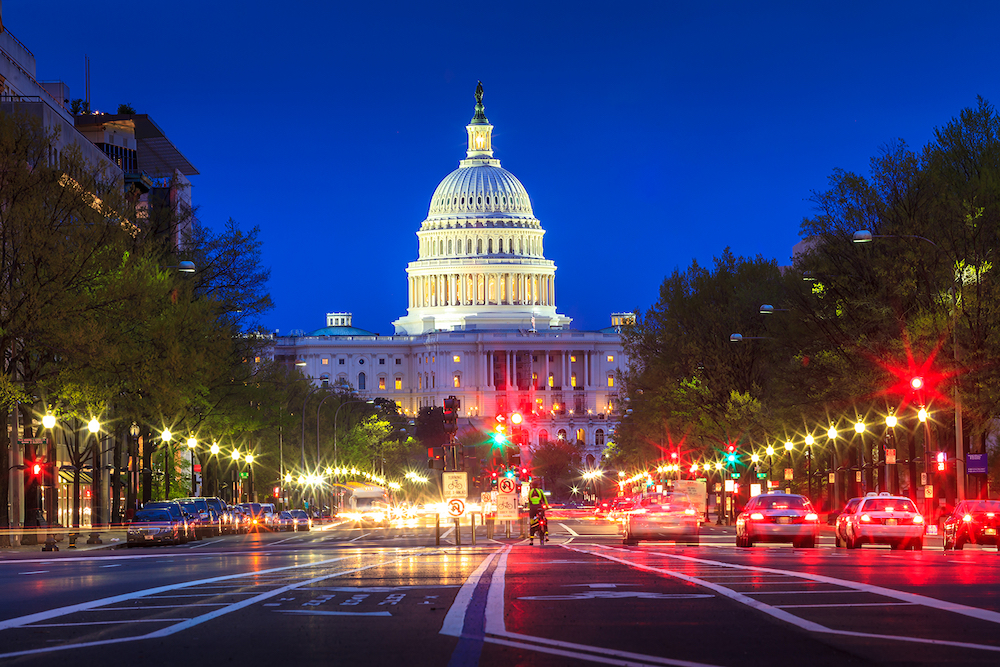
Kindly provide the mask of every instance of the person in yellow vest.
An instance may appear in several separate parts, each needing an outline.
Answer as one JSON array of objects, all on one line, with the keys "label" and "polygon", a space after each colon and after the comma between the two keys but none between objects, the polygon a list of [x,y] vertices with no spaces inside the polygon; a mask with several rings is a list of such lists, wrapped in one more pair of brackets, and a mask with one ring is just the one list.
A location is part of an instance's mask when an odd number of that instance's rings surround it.
[{"label": "person in yellow vest", "polygon": [[533,538],[536,531],[539,535],[540,543],[544,544],[548,539],[544,512],[548,507],[544,492],[540,487],[538,480],[532,480],[528,495],[529,514],[530,520],[529,545],[533,545]]}]

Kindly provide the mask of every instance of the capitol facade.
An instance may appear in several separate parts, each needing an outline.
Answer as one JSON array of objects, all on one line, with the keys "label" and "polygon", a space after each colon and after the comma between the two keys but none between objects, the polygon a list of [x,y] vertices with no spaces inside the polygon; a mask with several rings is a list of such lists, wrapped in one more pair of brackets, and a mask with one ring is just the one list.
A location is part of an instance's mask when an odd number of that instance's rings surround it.
[{"label": "capitol facade", "polygon": [[416,415],[423,406],[441,406],[444,398],[452,394],[461,399],[462,423],[489,429],[496,414],[520,411],[524,415],[530,446],[550,439],[577,442],[596,460],[610,440],[619,411],[615,372],[626,366],[618,329],[632,314],[612,312],[610,326],[593,332],[572,329],[571,318],[556,312],[555,263],[544,257],[544,231],[534,214],[526,188],[493,157],[492,127],[484,112],[481,84],[476,91],[475,115],[467,127],[468,151],[458,168],[443,178],[431,197],[428,214],[418,230],[418,258],[407,266],[408,306],[406,314],[394,322],[395,335],[382,336],[354,327],[351,312],[327,313],[326,326],[308,333],[275,338],[275,359],[296,364],[318,384],[349,386],[364,398],[382,397],[395,401],[405,414]]}]

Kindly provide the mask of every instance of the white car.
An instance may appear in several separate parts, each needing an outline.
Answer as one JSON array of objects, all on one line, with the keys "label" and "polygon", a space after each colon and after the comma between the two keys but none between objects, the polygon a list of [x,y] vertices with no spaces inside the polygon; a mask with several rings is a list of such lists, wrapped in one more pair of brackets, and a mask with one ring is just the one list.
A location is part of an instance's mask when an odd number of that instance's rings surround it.
[{"label": "white car", "polygon": [[757,542],[791,542],[795,547],[814,548],[819,532],[818,516],[809,500],[802,495],[770,492],[753,497],[746,505],[736,520],[736,547],[750,548]]},{"label": "white car", "polygon": [[889,544],[892,549],[909,548],[916,550],[922,550],[925,525],[923,518],[910,498],[881,493],[869,493],[855,507],[853,511],[844,517],[844,529],[847,549],[857,549],[864,543],[873,544]]},{"label": "white car", "polygon": [[623,520],[623,545],[634,545],[640,540],[672,540],[694,545],[699,543],[700,520],[701,516],[696,505],[685,495],[675,496],[669,493],[641,499],[637,506],[625,513]]}]

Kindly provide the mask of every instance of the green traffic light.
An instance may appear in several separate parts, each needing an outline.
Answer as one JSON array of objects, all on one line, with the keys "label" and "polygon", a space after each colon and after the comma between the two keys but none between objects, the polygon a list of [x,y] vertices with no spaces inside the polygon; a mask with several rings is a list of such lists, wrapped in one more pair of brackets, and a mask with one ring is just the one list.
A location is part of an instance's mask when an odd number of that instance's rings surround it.
[{"label": "green traffic light", "polygon": [[735,454],[729,454],[727,458],[728,463],[731,463],[729,464],[735,463],[736,459],[736,458]]},{"label": "green traffic light", "polygon": [[494,444],[498,445],[502,445],[506,443],[506,437],[501,433],[495,433],[493,436]]}]

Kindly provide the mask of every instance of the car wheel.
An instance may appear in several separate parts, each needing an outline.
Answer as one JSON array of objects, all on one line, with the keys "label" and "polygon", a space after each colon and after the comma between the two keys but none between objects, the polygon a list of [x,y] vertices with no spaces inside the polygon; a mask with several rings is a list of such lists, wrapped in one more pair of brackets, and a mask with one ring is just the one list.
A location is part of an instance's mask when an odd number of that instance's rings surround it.
[{"label": "car wheel", "polygon": [[954,544],[946,537],[943,544],[943,549],[946,551],[952,550],[954,548]]},{"label": "car wheel", "polygon": [[685,543],[691,546],[700,546],[700,536],[696,534],[686,539]]},{"label": "car wheel", "polygon": [[816,547],[816,537],[811,537],[803,540],[800,547],[804,548],[811,549]]},{"label": "car wheel", "polygon": [[846,539],[846,549],[857,549],[860,547],[860,543],[853,538],[849,533]]},{"label": "car wheel", "polygon": [[835,533],[835,547],[838,548],[842,548],[844,547],[844,543],[839,534]]},{"label": "car wheel", "polygon": [[912,542],[911,546],[912,550],[919,551],[923,551],[923,542],[922,538],[917,538]]},{"label": "car wheel", "polygon": [[954,550],[963,550],[964,546],[966,542],[965,540],[961,538],[957,538],[953,546]]}]

